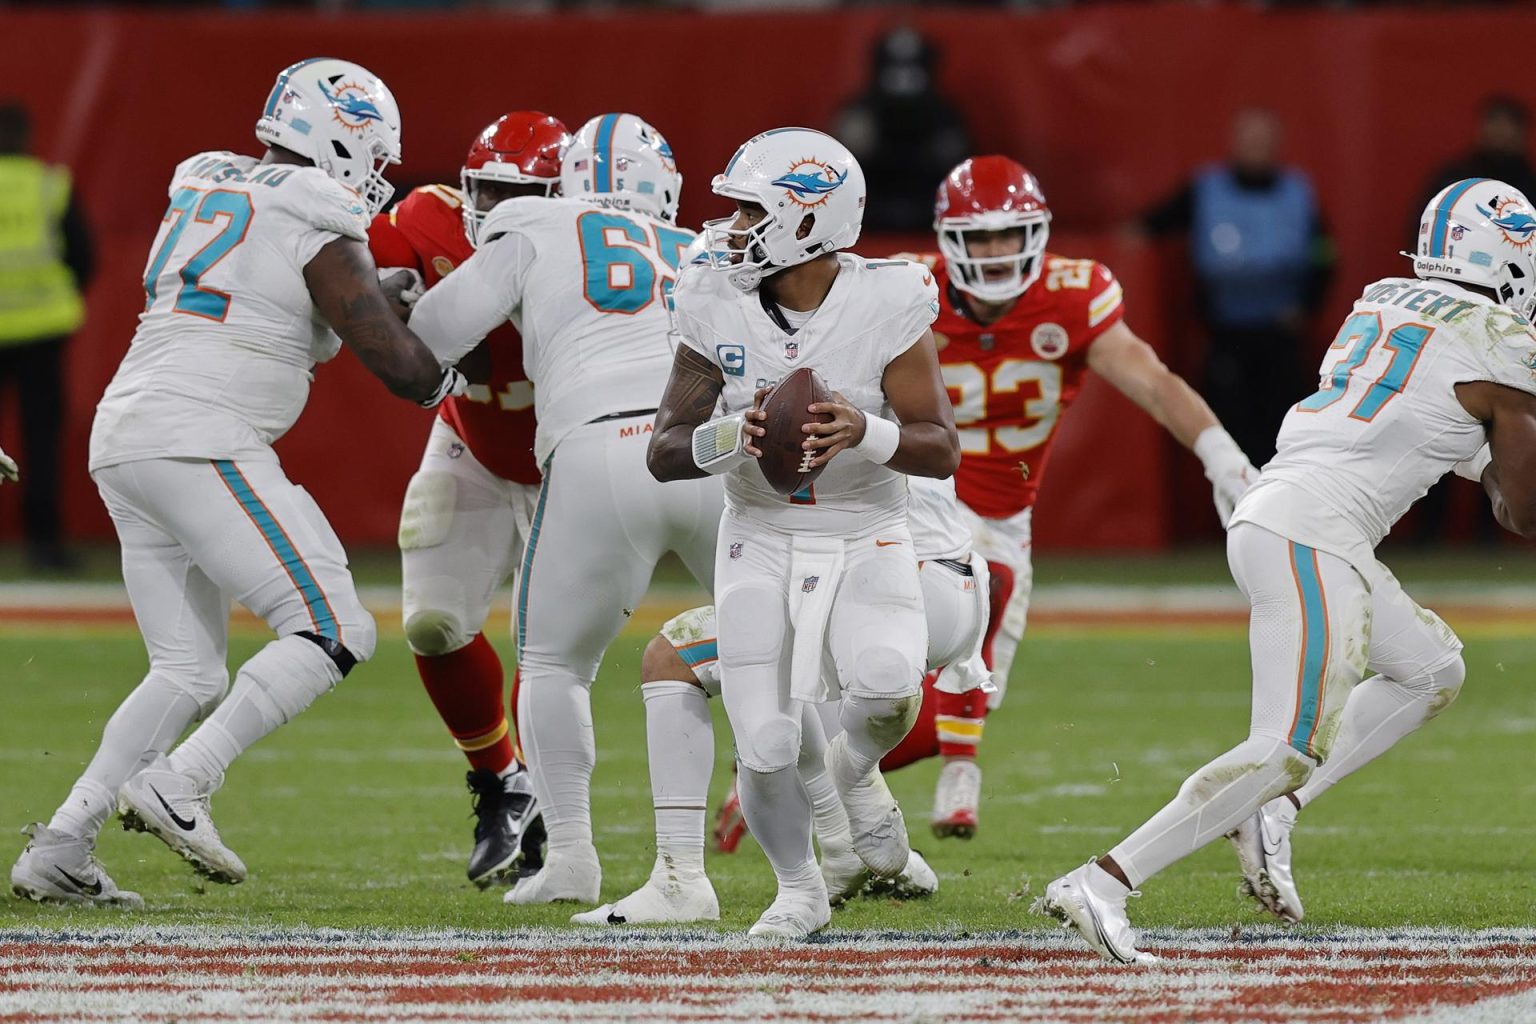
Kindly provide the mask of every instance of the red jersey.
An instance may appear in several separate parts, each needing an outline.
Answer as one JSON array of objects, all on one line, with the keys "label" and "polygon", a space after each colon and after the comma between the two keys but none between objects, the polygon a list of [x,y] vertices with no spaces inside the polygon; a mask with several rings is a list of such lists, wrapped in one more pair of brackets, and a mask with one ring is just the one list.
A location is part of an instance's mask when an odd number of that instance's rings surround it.
[{"label": "red jersey", "polygon": [[[533,386],[524,373],[520,334],[508,323],[486,337],[491,366],[489,384],[471,386],[464,396],[447,399],[438,412],[486,468],[504,479],[523,484],[539,484],[541,476],[533,451],[536,422],[534,414]],[[419,271],[429,289],[474,253],[464,232],[461,193],[447,186],[433,185],[415,189],[389,212],[376,216],[369,230],[369,246],[379,267],[407,267]]]},{"label": "red jersey", "polygon": [[1110,270],[1094,261],[1066,259],[1046,252],[1041,275],[1000,320],[983,328],[965,313],[961,295],[951,284],[942,257],[932,253],[919,258],[933,267],[939,285],[941,310],[933,325],[943,376],[954,406],[962,454],[956,482],[959,499],[984,519],[1005,519],[1033,506],[1062,414],[1079,393],[1087,370],[1087,352],[1096,338],[1123,318],[1122,290]]}]

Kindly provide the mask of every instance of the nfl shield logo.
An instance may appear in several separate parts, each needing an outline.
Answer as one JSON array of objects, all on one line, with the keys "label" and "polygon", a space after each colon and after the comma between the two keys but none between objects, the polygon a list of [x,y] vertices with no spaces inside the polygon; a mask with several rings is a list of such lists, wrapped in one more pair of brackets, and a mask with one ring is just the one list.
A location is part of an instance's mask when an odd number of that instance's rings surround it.
[{"label": "nfl shield logo", "polygon": [[735,560],[741,557],[743,546],[743,542],[734,542],[730,544],[728,553],[730,559]]},{"label": "nfl shield logo", "polygon": [[804,578],[802,585],[802,591],[806,593],[814,592],[819,582],[819,576],[813,575]]},{"label": "nfl shield logo", "polygon": [[793,340],[789,340],[784,343],[784,351],[786,360],[793,360],[798,357],[799,349],[798,341]]}]

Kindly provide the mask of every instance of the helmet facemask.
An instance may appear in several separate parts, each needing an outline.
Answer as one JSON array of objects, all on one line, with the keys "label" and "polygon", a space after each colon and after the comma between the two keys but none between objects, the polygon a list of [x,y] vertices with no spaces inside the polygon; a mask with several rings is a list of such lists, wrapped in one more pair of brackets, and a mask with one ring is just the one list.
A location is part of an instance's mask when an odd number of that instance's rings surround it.
[{"label": "helmet facemask", "polygon": [[366,140],[366,152],[353,155],[343,141],[332,139],[330,144],[336,156],[336,161],[317,160],[317,165],[341,183],[357,192],[371,218],[382,211],[394,194],[395,188],[385,179],[384,172],[389,165],[400,162],[398,156],[391,153],[387,144],[382,138],[374,137]]},{"label": "helmet facemask", "polygon": [[[950,279],[958,289],[984,302],[1006,302],[1023,294],[1039,277],[1049,233],[1049,214],[1042,211],[1028,214],[1006,213],[986,213],[960,218],[944,218],[937,224],[939,248],[951,270]],[[967,233],[1002,231],[1019,228],[1024,233],[1019,253],[980,257],[971,255],[966,240]],[[1009,270],[1006,277],[989,276],[987,271],[999,267]]]}]

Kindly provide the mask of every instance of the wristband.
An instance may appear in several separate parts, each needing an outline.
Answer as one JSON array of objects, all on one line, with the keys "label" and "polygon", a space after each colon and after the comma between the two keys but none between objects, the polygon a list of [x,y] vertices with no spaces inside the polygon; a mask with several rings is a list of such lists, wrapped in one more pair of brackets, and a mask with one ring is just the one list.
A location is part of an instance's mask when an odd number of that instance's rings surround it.
[{"label": "wristband", "polygon": [[1201,460],[1207,477],[1212,478],[1232,466],[1239,466],[1248,464],[1247,457],[1230,434],[1218,425],[1207,428],[1198,435],[1192,447],[1193,453]]},{"label": "wristband", "polygon": [[745,458],[745,417],[741,413],[704,422],[695,428],[692,435],[692,454],[695,465],[708,474],[715,475],[728,471]]},{"label": "wristband", "polygon": [[449,397],[454,397],[464,394],[469,386],[469,382],[463,373],[454,367],[448,367],[443,372],[443,376],[432,396],[422,401],[418,404],[425,408],[434,408]]},{"label": "wristband", "polygon": [[865,431],[862,440],[847,450],[881,466],[888,463],[895,454],[900,444],[900,425],[885,418],[865,413]]}]

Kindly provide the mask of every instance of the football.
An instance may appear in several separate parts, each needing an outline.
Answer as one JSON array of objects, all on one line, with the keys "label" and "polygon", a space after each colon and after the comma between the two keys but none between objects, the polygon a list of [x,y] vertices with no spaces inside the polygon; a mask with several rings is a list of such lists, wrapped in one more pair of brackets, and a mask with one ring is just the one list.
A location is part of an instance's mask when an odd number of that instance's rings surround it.
[{"label": "football", "polygon": [[818,477],[824,467],[811,468],[807,465],[811,456],[802,446],[805,436],[802,427],[812,421],[828,422],[833,418],[829,412],[814,416],[807,411],[810,403],[832,401],[832,392],[813,368],[803,366],[782,378],[764,398],[761,408],[768,418],[761,424],[767,433],[756,442],[763,454],[758,461],[765,479],[776,492],[788,495],[804,490]]}]

